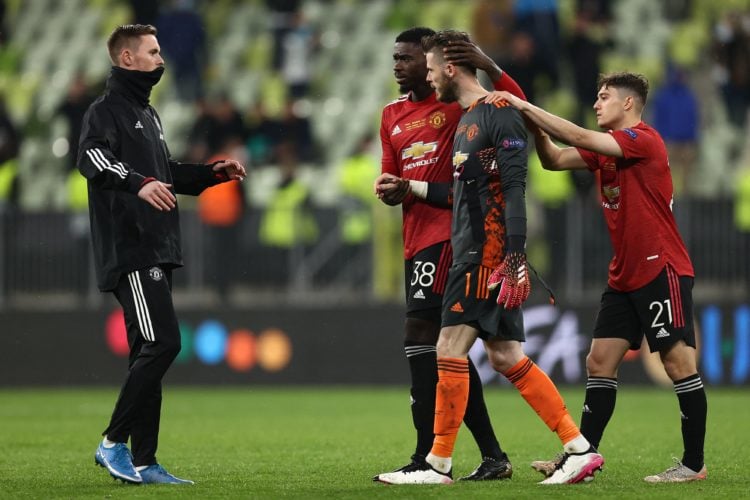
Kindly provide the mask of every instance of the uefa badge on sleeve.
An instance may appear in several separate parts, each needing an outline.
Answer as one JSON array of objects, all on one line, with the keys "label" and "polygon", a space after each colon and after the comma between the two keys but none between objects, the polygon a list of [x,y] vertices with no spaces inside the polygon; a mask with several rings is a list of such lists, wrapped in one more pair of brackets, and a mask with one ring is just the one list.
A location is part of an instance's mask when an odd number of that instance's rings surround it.
[{"label": "uefa badge on sleeve", "polygon": [[153,268],[149,269],[148,273],[150,277],[153,281],[159,281],[163,278],[164,274],[162,270],[158,267],[151,267]]}]

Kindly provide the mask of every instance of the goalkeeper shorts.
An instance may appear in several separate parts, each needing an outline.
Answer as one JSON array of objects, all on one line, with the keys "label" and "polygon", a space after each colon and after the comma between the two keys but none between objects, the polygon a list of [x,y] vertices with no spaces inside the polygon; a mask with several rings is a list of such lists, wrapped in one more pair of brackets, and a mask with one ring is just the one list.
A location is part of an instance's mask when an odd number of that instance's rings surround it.
[{"label": "goalkeeper shorts", "polygon": [[443,301],[442,318],[442,326],[452,326],[464,324],[479,330],[479,337],[485,340],[492,338],[497,338],[501,340],[515,340],[525,342],[522,308],[508,310],[496,303],[499,287],[491,292],[487,286],[487,281],[493,269],[479,264],[469,263],[454,264],[450,269]]}]

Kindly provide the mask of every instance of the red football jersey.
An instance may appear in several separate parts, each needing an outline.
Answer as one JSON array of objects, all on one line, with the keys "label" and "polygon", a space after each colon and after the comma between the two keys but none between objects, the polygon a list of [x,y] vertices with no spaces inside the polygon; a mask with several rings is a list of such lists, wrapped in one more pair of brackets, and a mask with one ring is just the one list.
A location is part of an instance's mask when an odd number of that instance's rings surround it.
[{"label": "red football jersey", "polygon": [[[380,132],[382,148],[382,171],[407,179],[439,183],[452,183],[452,163],[451,162],[453,138],[462,110],[457,103],[446,104],[437,101],[434,93],[420,102],[412,102],[407,94],[383,108]],[[410,259],[419,251],[436,243],[450,239],[451,209],[437,207],[409,195],[402,203],[404,251],[405,259]]]},{"label": "red football jersey", "polygon": [[634,127],[609,132],[621,147],[624,156],[620,158],[604,156],[578,147],[579,152],[591,171],[599,170],[600,175],[601,201],[614,252],[609,268],[609,286],[620,291],[632,291],[648,284],[669,264],[679,276],[694,276],[694,270],[672,213],[673,187],[666,149],[663,140],[656,130],[641,122]]}]

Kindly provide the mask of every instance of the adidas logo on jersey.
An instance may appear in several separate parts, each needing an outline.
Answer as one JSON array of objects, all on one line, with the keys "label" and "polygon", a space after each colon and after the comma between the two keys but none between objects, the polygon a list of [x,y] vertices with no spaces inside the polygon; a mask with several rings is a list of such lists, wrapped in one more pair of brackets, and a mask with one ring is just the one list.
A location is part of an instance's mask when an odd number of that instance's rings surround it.
[{"label": "adidas logo on jersey", "polygon": [[142,129],[144,128],[140,121],[137,121],[134,128],[137,129]]},{"label": "adidas logo on jersey", "polygon": [[413,296],[413,298],[418,299],[424,299],[426,298],[424,293],[422,289],[419,289]]},{"label": "adidas logo on jersey", "polygon": [[451,306],[450,310],[453,312],[463,313],[465,311],[460,303],[461,302],[457,302],[452,306]]},{"label": "adidas logo on jersey", "polygon": [[670,336],[669,332],[663,327],[661,327],[659,331],[657,333],[655,337],[655,338],[659,339],[660,338],[665,338]]},{"label": "adidas logo on jersey", "polygon": [[391,136],[392,135],[396,135],[402,132],[402,131],[398,125],[397,125],[393,128]]}]

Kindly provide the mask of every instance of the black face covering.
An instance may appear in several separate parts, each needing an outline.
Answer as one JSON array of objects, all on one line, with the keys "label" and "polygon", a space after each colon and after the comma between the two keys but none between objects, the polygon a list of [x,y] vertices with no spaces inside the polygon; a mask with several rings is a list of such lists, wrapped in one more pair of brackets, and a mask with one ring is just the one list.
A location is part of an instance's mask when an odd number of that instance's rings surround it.
[{"label": "black face covering", "polygon": [[108,87],[119,91],[133,98],[139,103],[145,107],[149,104],[150,93],[153,86],[159,82],[164,72],[165,67],[161,66],[152,71],[148,72],[133,70],[128,70],[117,66],[113,66],[108,82]]}]

